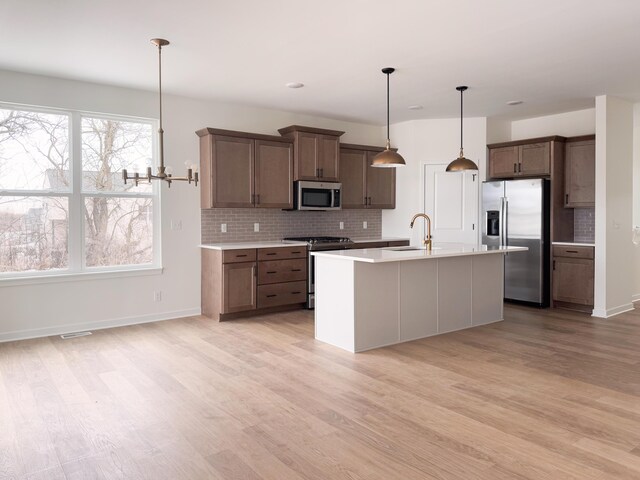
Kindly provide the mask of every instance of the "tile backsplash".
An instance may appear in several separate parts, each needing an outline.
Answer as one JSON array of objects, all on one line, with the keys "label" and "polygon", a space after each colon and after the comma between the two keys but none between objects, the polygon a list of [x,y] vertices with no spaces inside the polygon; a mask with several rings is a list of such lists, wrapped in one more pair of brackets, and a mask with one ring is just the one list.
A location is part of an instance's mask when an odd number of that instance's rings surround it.
[{"label": "tile backsplash", "polygon": [[[276,209],[240,208],[201,209],[201,242],[205,243],[278,240],[288,236],[308,236],[312,235],[329,236],[338,236],[354,238],[373,238],[382,236],[381,210],[367,209],[350,209],[335,211],[314,212],[310,211],[285,211]],[[227,224],[227,233],[221,232],[221,224]],[[259,223],[260,232],[254,232],[254,223]],[[344,222],[344,230],[339,229],[340,222]],[[367,229],[363,229],[363,222],[367,222]]]},{"label": "tile backsplash", "polygon": [[581,243],[594,243],[595,239],[595,208],[574,208],[574,241]]}]

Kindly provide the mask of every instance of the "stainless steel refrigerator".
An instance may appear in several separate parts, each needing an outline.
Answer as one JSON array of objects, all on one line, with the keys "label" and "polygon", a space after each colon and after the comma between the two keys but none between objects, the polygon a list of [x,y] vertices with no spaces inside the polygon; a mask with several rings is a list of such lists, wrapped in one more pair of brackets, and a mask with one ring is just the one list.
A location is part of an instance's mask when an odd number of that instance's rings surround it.
[{"label": "stainless steel refrigerator", "polygon": [[528,248],[528,252],[520,252],[505,255],[504,272],[504,294],[505,300],[524,302],[542,307],[549,307],[550,265],[550,220],[549,179],[520,179],[512,180],[484,182],[482,194],[482,216],[483,222],[482,243],[491,246],[523,246]]}]

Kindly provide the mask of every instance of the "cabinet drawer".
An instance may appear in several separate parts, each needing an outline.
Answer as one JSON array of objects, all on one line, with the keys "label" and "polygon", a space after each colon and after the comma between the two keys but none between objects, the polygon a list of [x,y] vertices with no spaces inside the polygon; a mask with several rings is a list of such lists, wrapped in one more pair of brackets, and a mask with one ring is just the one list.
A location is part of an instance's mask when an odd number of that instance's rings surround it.
[{"label": "cabinet drawer", "polygon": [[580,258],[589,259],[594,259],[594,248],[586,246],[567,246],[553,245],[553,256],[556,257]]},{"label": "cabinet drawer", "polygon": [[297,281],[306,281],[307,265],[306,257],[297,259],[278,260],[268,261],[261,261],[258,265],[258,285]]},{"label": "cabinet drawer", "polygon": [[307,255],[306,246],[298,246],[294,247],[279,247],[258,249],[258,261],[269,260],[274,260],[298,258],[306,258]]},{"label": "cabinet drawer", "polygon": [[251,262],[256,260],[256,249],[234,249],[232,250],[223,250],[223,263]]},{"label": "cabinet drawer", "polygon": [[306,282],[300,281],[298,282],[292,282],[258,286],[258,308],[270,307],[290,304],[303,303],[306,301]]}]

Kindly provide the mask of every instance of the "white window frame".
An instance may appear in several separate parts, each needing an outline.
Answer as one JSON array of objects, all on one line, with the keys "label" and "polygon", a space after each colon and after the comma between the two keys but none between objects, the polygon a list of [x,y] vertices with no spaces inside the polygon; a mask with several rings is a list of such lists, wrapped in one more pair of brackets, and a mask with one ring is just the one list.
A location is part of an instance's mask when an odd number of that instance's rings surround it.
[{"label": "white window frame", "polygon": [[[108,120],[150,124],[152,132],[152,169],[156,168],[158,156],[158,121],[153,119],[66,109],[58,109],[0,102],[0,108],[69,116],[69,168],[72,181],[69,191],[35,190],[0,190],[0,196],[31,197],[64,197],[68,199],[69,216],[68,235],[68,268],[19,272],[0,272],[0,286],[19,285],[33,283],[46,283],[62,281],[71,281],[88,278],[106,278],[157,274],[162,273],[161,222],[161,190],[159,182],[152,182],[152,192],[82,192],[82,121],[84,117]],[[120,265],[90,267],[86,265],[85,232],[85,223],[82,210],[84,202],[87,197],[127,198],[152,198],[153,232],[152,263]]]}]

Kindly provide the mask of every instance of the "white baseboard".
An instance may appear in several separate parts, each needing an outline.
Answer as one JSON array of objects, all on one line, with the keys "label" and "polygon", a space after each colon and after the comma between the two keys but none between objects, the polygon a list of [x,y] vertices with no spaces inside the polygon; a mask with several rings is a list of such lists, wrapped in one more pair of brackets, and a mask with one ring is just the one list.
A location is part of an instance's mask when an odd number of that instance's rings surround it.
[{"label": "white baseboard", "polygon": [[199,315],[202,313],[200,307],[189,309],[137,316],[83,323],[60,325],[49,327],[0,333],[0,343],[10,341],[30,339],[81,331],[96,330],[161,321]]},{"label": "white baseboard", "polygon": [[625,304],[620,306],[608,309],[594,309],[592,315],[592,316],[600,318],[609,318],[616,315],[630,311],[634,309],[634,305],[631,303]]},{"label": "white baseboard", "polygon": [[632,298],[632,302],[636,302],[640,301],[640,293],[633,295]]}]

